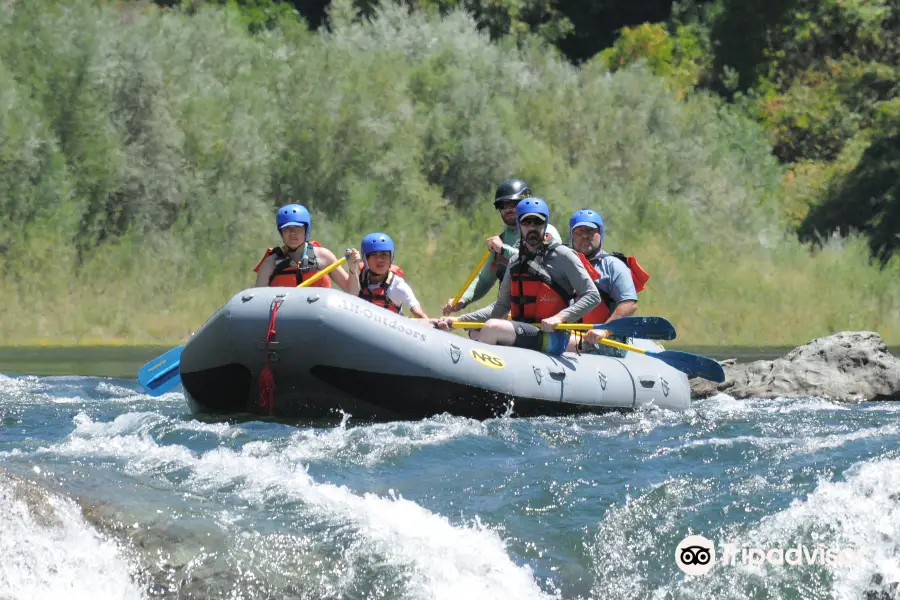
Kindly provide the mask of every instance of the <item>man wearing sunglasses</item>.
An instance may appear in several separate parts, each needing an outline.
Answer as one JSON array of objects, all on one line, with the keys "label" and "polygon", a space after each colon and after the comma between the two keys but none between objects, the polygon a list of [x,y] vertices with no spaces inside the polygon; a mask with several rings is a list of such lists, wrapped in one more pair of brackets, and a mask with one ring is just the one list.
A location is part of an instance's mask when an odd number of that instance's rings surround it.
[{"label": "man wearing sunglasses", "polygon": [[[546,237],[550,214],[547,204],[540,198],[530,197],[520,201],[516,209],[516,218],[520,234],[518,252],[509,263],[501,285],[498,299],[488,307],[456,317],[443,317],[432,322],[440,329],[449,330],[453,322],[486,322],[480,332],[472,332],[471,337],[485,343],[520,347],[557,355],[565,352],[569,339],[569,332],[553,330],[557,324],[568,322],[575,322],[600,304],[601,297],[593,281],[597,276],[592,266],[578,252]],[[512,320],[504,319],[511,312]]]},{"label": "man wearing sunglasses", "polygon": [[[486,242],[488,250],[493,253],[492,257],[483,267],[477,276],[465,291],[458,304],[454,305],[451,297],[443,307],[443,314],[448,315],[461,310],[466,306],[483,298],[497,282],[501,283],[510,259],[515,252],[519,239],[519,231],[516,220],[516,208],[520,200],[532,196],[532,192],[524,181],[517,179],[509,179],[500,184],[495,193],[494,206],[499,212],[505,226],[501,233],[487,238]],[[549,224],[546,231],[554,242],[561,243],[560,235],[556,228]]]}]

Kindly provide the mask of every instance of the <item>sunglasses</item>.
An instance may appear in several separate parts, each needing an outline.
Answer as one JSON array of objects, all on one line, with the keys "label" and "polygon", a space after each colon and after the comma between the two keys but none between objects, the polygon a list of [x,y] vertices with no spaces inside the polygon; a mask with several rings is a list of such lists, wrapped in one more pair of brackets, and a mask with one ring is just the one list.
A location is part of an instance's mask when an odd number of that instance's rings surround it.
[{"label": "sunglasses", "polygon": [[532,227],[537,227],[543,225],[544,221],[534,217],[530,217],[524,219],[520,221],[520,224]]},{"label": "sunglasses", "polygon": [[518,206],[518,201],[510,201],[508,202],[503,202],[496,205],[497,210],[501,211],[506,210],[514,209]]}]

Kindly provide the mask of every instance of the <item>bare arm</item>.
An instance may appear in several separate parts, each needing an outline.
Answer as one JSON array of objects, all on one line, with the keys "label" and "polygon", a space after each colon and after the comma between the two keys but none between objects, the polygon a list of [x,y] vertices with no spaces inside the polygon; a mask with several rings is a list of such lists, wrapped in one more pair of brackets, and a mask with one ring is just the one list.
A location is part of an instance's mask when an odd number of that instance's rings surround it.
[{"label": "bare arm", "polygon": [[[350,273],[360,273],[361,255],[357,249],[352,249],[348,258],[347,265]],[[346,289],[347,293],[355,296],[359,296],[361,289],[360,279],[359,274],[355,277],[348,275],[349,283],[348,289]]]},{"label": "bare arm", "polygon": [[[615,310],[606,323],[620,317],[630,316],[637,310],[637,301],[631,300],[623,300],[617,305]],[[585,342],[593,344],[598,344],[601,339],[609,338],[610,334],[608,330],[596,329],[585,332],[584,337]],[[571,344],[575,343],[577,337],[573,336]],[[571,346],[570,351],[574,351],[575,346]]]},{"label": "bare arm", "polygon": [[[332,278],[345,292],[351,293],[352,279],[342,265],[329,273]],[[326,268],[338,260],[333,253],[326,248],[316,246],[315,251],[317,259],[321,268]],[[358,294],[358,288],[356,294]]]},{"label": "bare arm", "polygon": [[489,306],[473,312],[459,316],[459,320],[465,322],[483,322],[492,318],[506,318],[510,311],[511,306],[510,289],[510,277],[511,269],[507,268],[503,279],[501,283],[498,299]]},{"label": "bare arm", "polygon": [[259,269],[254,287],[267,287],[275,268],[275,256],[270,254],[263,262]]},{"label": "bare arm", "polygon": [[619,303],[610,317],[606,322],[612,321],[617,318],[631,316],[637,311],[637,301],[631,300],[624,300]]},{"label": "bare arm", "polygon": [[394,278],[388,291],[391,302],[402,307],[407,307],[411,314],[418,318],[424,319],[428,318],[421,306],[410,285],[401,276],[391,276]]}]

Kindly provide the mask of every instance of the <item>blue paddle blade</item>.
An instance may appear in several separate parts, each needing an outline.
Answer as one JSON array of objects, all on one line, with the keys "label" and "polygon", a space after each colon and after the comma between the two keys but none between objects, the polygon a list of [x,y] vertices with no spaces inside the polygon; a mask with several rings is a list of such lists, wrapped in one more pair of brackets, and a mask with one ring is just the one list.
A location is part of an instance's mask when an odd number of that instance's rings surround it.
[{"label": "blue paddle blade", "polygon": [[689,375],[698,376],[719,383],[725,382],[725,374],[721,365],[716,361],[712,359],[698,355],[679,351],[667,351],[660,352],[647,352],[647,356],[652,356]]},{"label": "blue paddle blade", "polygon": [[152,396],[159,396],[177,387],[181,382],[179,370],[180,360],[184,346],[180,346],[165,353],[142,366],[138,373],[138,380],[145,392]]},{"label": "blue paddle blade", "polygon": [[671,340],[676,338],[676,332],[674,326],[665,318],[654,316],[629,316],[615,319],[604,324],[598,324],[593,328],[607,330],[618,336],[657,340]]}]

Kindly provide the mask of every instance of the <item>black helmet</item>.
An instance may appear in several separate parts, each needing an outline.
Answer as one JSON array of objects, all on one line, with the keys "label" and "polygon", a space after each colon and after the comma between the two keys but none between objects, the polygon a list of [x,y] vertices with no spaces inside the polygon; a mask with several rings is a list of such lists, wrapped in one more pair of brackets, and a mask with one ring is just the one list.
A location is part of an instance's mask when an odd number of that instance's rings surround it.
[{"label": "black helmet", "polygon": [[495,193],[494,205],[497,207],[498,203],[514,200],[520,200],[524,198],[531,197],[532,193],[528,186],[524,181],[517,179],[509,179],[500,184]]}]

